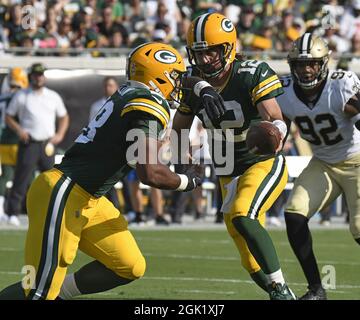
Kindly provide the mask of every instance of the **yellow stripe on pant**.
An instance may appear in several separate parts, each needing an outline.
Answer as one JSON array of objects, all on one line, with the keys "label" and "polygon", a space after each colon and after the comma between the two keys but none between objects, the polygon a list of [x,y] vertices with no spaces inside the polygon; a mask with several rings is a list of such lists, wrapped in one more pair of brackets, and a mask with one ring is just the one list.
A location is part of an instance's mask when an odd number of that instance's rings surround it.
[{"label": "yellow stripe on pant", "polygon": [[132,235],[127,229],[127,221],[106,197],[94,198],[80,187],[67,178],[58,169],[53,169],[39,175],[30,187],[27,198],[27,204],[29,220],[29,227],[26,240],[25,253],[25,263],[36,268],[36,279],[35,288],[24,290],[29,299],[55,299],[58,295],[68,267],[74,261],[78,248],[100,262],[120,276],[127,279],[135,279],[141,277],[145,271],[145,261]]},{"label": "yellow stripe on pant", "polygon": [[223,201],[222,211],[224,214],[224,220],[230,235],[233,239],[237,247],[241,257],[242,264],[249,273],[253,273],[259,271],[260,267],[250,252],[244,239],[235,228],[232,222],[233,218],[239,216],[246,216],[252,219],[258,219],[261,225],[265,225],[266,212],[272,205],[284,189],[288,179],[288,174],[284,156],[280,155],[279,156],[255,164],[245,171],[243,175],[239,177],[220,177],[220,183]]}]

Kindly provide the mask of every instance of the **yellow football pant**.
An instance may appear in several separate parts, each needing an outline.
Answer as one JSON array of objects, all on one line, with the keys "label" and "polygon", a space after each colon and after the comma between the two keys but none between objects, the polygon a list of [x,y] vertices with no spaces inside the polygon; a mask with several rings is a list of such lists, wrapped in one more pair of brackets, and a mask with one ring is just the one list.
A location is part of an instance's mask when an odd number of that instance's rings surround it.
[{"label": "yellow football pant", "polygon": [[239,177],[220,177],[220,183],[223,201],[222,211],[224,214],[224,219],[228,232],[233,239],[237,247],[241,257],[241,262],[244,268],[250,273],[255,273],[261,269],[253,256],[250,252],[245,240],[235,228],[232,222],[233,218],[239,216],[246,216],[252,219],[258,219],[261,225],[265,225],[266,212],[272,205],[284,189],[288,179],[288,174],[284,156],[280,155],[275,158],[270,159],[255,164],[245,171],[245,173]]},{"label": "yellow football pant", "polygon": [[29,299],[55,299],[58,295],[67,271],[67,267],[73,262],[78,248],[82,251],[100,262],[120,276],[127,279],[136,279],[143,276],[146,267],[145,260],[138,247],[135,240],[127,227],[127,221],[106,197],[95,198],[56,169],[52,169],[39,175],[30,187],[27,198],[27,204],[29,220],[29,227],[26,240],[25,253],[25,264],[35,267],[36,273],[35,287],[24,291]]},{"label": "yellow football pant", "polygon": [[0,144],[0,150],[1,164],[3,165],[7,165],[14,166],[16,165],[18,149],[18,145],[16,144],[8,144],[10,145],[4,144]]}]

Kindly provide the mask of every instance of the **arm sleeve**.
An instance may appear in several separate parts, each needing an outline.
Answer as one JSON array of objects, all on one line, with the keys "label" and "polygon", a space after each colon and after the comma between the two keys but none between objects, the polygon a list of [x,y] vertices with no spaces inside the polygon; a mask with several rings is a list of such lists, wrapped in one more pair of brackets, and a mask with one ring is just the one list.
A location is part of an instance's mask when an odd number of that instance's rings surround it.
[{"label": "arm sleeve", "polygon": [[160,120],[155,116],[151,114],[141,111],[135,111],[125,114],[124,118],[125,118],[128,124],[128,130],[134,129],[138,129],[143,131],[147,137],[150,137],[159,140],[163,131],[165,128]]}]

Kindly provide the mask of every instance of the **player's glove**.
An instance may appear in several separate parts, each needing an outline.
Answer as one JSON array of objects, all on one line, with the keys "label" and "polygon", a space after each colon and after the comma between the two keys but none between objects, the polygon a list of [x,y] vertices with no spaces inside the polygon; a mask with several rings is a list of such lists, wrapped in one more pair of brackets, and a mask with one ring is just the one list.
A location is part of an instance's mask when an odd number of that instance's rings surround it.
[{"label": "player's glove", "polygon": [[217,93],[213,87],[205,87],[200,93],[201,101],[208,116],[210,120],[216,121],[217,120],[225,114],[226,110],[224,105],[224,101],[220,94]]},{"label": "player's glove", "polygon": [[215,121],[224,115],[226,111],[223,98],[221,96],[212,86],[205,81],[200,81],[195,85],[194,90],[195,94],[200,97],[201,103],[203,105],[206,112],[210,120]]},{"label": "player's glove", "polygon": [[181,180],[180,184],[176,190],[179,191],[190,191],[196,188],[197,186],[201,185],[203,179],[204,173],[204,167],[201,165],[183,165],[182,164],[181,169],[178,167],[181,171],[183,173],[178,174]]}]

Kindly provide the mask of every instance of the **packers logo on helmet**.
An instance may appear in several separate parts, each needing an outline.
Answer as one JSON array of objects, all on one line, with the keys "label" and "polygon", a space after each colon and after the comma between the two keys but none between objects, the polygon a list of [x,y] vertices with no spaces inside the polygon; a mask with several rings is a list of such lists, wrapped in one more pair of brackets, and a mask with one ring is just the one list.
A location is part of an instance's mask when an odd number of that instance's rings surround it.
[{"label": "packers logo on helmet", "polygon": [[169,51],[165,50],[158,50],[154,55],[155,59],[159,61],[160,62],[168,64],[172,64],[176,62],[177,58],[175,54]]},{"label": "packers logo on helmet", "polygon": [[[200,69],[201,72],[208,78],[217,76],[221,72],[223,71],[226,66],[234,61],[236,53],[236,43],[237,37],[235,28],[232,22],[222,14],[216,13],[208,13],[200,16],[193,20],[189,28],[187,35],[187,50],[190,63]],[[203,50],[208,50],[210,47],[221,46],[222,49],[221,54],[221,67],[218,69],[210,72],[201,66],[201,64],[196,58],[196,52]]]},{"label": "packers logo on helmet", "polygon": [[182,75],[186,73],[186,68],[183,59],[178,51],[169,45],[161,43],[157,43],[147,43],[139,46],[131,52],[128,58],[127,75],[129,80],[137,81],[146,84],[150,89],[162,94],[164,98],[170,101],[179,99]]},{"label": "packers logo on helmet", "polygon": [[[331,53],[325,40],[320,37],[313,36],[311,33],[305,33],[294,42],[292,47],[288,55],[288,61],[294,82],[304,89],[311,89],[315,87],[327,77],[328,71],[328,65],[329,57]],[[318,62],[320,66],[319,71],[314,75],[313,79],[303,79],[298,73],[295,66],[299,61],[304,63],[311,62]]]},{"label": "packers logo on helmet", "polygon": [[225,32],[232,32],[230,31],[234,30],[234,26],[232,22],[228,19],[226,18],[222,20],[221,25]]}]

